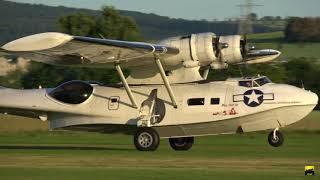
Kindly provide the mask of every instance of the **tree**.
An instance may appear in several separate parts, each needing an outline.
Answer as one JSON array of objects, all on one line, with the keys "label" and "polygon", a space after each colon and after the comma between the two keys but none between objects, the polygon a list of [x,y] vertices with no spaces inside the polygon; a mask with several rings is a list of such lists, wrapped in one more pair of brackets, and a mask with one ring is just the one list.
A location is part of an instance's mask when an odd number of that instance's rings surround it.
[{"label": "tree", "polygon": [[[109,39],[130,40],[140,40],[142,39],[137,25],[132,18],[120,15],[116,9],[112,7],[106,6],[102,8],[101,16],[93,16],[83,13],[77,13],[65,16],[59,18],[58,23],[60,30],[65,33],[73,35],[82,36],[98,37],[102,36]],[[29,72],[22,77],[22,83],[25,88],[34,88],[41,84],[44,87],[53,87],[63,82],[76,79],[81,80],[93,80],[102,82],[106,84],[119,82],[119,78],[116,74],[115,70],[84,68],[78,68],[54,66],[38,63],[32,63]]]},{"label": "tree", "polygon": [[85,14],[81,13],[77,13],[75,14],[66,16],[59,18],[58,23],[60,30],[65,33],[80,36],[94,36],[96,33],[96,21],[95,17]]},{"label": "tree", "polygon": [[258,15],[255,13],[250,13],[249,15],[248,13],[248,18],[252,21],[257,21],[258,19]]},{"label": "tree", "polygon": [[[20,81],[5,83],[12,87],[16,87],[20,85],[25,88],[29,89],[30,88],[36,88],[40,85],[46,88],[50,87],[54,87],[64,82],[73,80],[96,81],[100,82],[104,84],[113,84],[119,82],[119,78],[116,74],[116,70],[107,70],[103,68],[96,69],[92,68],[75,68],[59,66],[54,66],[46,64],[36,62],[32,62],[29,71],[23,75],[19,77]],[[8,77],[12,76],[16,77],[17,76],[16,72],[10,74]],[[0,78],[0,83],[6,80]],[[128,74],[128,72],[126,71],[123,73]]]},{"label": "tree", "polygon": [[125,16],[120,15],[118,11],[113,7],[107,6],[102,7],[101,15],[98,17],[91,16],[87,14],[81,13],[77,13],[70,15],[64,16],[59,18],[58,23],[59,27],[61,31],[68,34],[81,36],[100,37],[102,36],[109,39],[128,40],[136,41],[139,40],[143,40],[140,34],[139,29],[136,23],[132,18]]},{"label": "tree", "polygon": [[124,40],[140,40],[142,39],[139,33],[139,31],[138,27],[136,23],[132,18],[125,16],[120,15],[118,11],[113,7],[109,6],[104,6],[102,9],[102,15],[97,21],[97,32],[107,38],[117,39]]},{"label": "tree", "polygon": [[290,42],[307,42],[305,41],[312,42],[319,42],[320,40],[320,19],[319,17],[313,18],[308,18],[290,17],[288,21],[285,31],[285,39]]}]

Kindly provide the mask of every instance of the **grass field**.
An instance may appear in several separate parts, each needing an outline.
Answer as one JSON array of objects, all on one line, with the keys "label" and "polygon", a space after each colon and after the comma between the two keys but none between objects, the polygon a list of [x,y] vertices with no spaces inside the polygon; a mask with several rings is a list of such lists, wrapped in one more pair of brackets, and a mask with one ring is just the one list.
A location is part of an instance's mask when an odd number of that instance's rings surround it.
[{"label": "grass field", "polygon": [[248,37],[249,41],[249,44],[253,44],[258,48],[264,48],[262,49],[268,48],[280,50],[282,53],[279,59],[299,58],[303,57],[308,58],[313,58],[319,60],[320,60],[320,53],[319,51],[320,47],[320,43],[288,43],[283,40],[284,36],[283,32],[275,32],[273,33],[266,33],[249,35]]},{"label": "grass field", "polygon": [[[304,179],[304,165],[314,165],[318,168],[316,173],[320,174],[320,119],[320,112],[314,112],[300,122],[285,129],[285,145],[279,148],[274,148],[268,145],[266,138],[268,132],[251,133],[240,135],[227,135],[196,138],[195,145],[189,152],[176,152],[170,149],[167,140],[162,140],[159,149],[154,152],[137,152],[132,144],[132,136],[90,133],[68,132],[61,131],[57,132],[44,131],[45,123],[31,119],[23,119],[12,116],[1,116],[0,121],[0,173],[0,179],[22,179],[39,180],[45,179],[49,180],[58,179],[78,180],[87,179],[193,179],[201,180],[206,179],[276,179],[287,180]],[[319,174],[314,177],[306,177],[310,179],[319,179]]]},{"label": "grass field", "polygon": [[[310,164],[320,166],[320,149],[319,133],[286,133],[286,144],[280,148],[271,148],[266,141],[266,134],[258,133],[243,135],[205,137],[196,139],[196,143],[191,151],[185,152],[175,152],[169,148],[168,144],[164,139],[158,151],[154,152],[138,152],[133,148],[131,136],[115,135],[104,135],[92,133],[72,133],[62,132],[56,133],[31,132],[25,133],[0,134],[0,179],[125,179],[213,179],[217,178],[230,179],[255,179],[259,178],[266,179],[304,179],[303,171],[304,165]],[[315,179],[320,177],[309,177]]]}]

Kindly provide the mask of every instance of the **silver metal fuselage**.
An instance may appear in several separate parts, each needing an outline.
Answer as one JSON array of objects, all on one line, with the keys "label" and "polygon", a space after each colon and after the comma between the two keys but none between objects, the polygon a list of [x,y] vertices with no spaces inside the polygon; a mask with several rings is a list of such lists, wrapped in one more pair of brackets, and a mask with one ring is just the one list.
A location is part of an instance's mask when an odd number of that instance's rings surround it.
[{"label": "silver metal fuselage", "polygon": [[[131,86],[132,92],[139,107],[148,98],[150,93],[153,89],[157,89],[157,96],[165,105],[165,114],[163,119],[159,122],[150,125],[159,132],[160,137],[170,137],[197,136],[219,134],[230,134],[240,132],[249,132],[283,127],[299,121],[312,111],[319,101],[317,95],[307,90],[284,84],[269,83],[259,87],[245,87],[239,86],[237,79],[228,79],[230,80],[205,83],[198,83],[176,84],[171,85],[176,97],[178,108],[173,107],[164,85],[155,85]],[[126,92],[123,87],[110,87],[93,85],[93,92],[89,98],[83,103],[77,105],[73,105],[60,102],[48,95],[52,89],[19,90],[6,88],[0,90],[0,108],[2,112],[26,116],[39,117],[45,117],[49,122],[50,129],[64,129],[97,131],[110,132],[115,129],[120,130],[123,129],[118,127],[137,127],[137,123],[141,109],[132,107]],[[189,100],[194,98],[199,99],[204,99],[201,105],[190,105]],[[116,102],[111,99],[118,99]]]}]

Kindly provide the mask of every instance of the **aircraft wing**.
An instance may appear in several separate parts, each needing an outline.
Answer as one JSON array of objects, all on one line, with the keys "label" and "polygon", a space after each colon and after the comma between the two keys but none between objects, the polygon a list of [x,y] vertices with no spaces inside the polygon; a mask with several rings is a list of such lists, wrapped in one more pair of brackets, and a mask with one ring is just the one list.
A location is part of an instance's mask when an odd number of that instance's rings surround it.
[{"label": "aircraft wing", "polygon": [[154,55],[162,57],[167,57],[179,54],[179,49],[171,47],[141,42],[133,42],[114,40],[93,38],[67,35],[62,33],[48,32],[50,33],[44,33],[28,36],[8,43],[1,47],[1,50],[7,53],[21,56],[36,61],[50,64],[59,65],[81,66],[112,67],[117,63],[125,62],[122,66],[127,67],[141,66],[149,64],[154,64]]}]

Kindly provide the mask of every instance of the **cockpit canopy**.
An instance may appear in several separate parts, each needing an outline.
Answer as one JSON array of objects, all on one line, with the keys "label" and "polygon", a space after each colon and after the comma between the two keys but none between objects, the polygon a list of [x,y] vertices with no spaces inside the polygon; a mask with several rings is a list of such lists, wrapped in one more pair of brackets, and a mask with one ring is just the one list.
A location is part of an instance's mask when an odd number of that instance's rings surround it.
[{"label": "cockpit canopy", "polygon": [[86,101],[91,95],[93,91],[93,87],[89,84],[85,82],[81,81],[71,81],[63,84],[54,89],[50,92],[49,91],[49,96],[55,99],[64,103],[71,104],[80,104]]},{"label": "cockpit canopy", "polygon": [[265,76],[261,76],[261,77],[252,78],[248,78],[241,80],[239,80],[239,86],[248,87],[248,88],[255,87],[259,87],[269,83],[273,83],[272,82],[269,78]]}]

